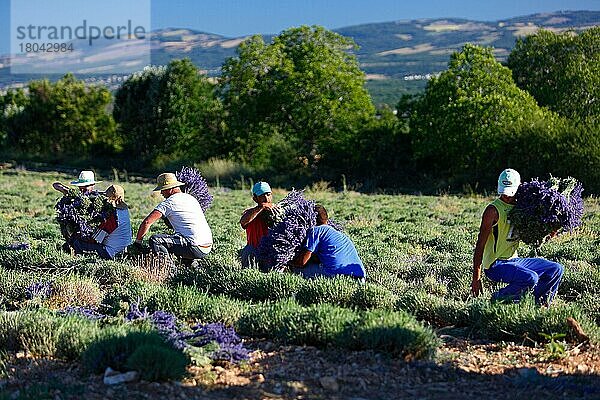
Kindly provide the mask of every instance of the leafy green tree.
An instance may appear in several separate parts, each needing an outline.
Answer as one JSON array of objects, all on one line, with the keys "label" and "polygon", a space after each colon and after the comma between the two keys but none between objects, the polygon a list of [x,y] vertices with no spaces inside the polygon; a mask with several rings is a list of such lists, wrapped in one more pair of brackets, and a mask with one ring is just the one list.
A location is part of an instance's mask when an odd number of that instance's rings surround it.
[{"label": "leafy green tree", "polygon": [[537,33],[518,40],[508,59],[508,67],[512,70],[515,81],[520,88],[526,90],[534,96],[540,105],[546,106],[562,115],[567,117],[584,119],[594,115],[600,115],[600,27],[595,27],[578,34],[572,32],[558,33],[542,30]]},{"label": "leafy green tree", "polygon": [[4,144],[8,137],[8,130],[10,126],[12,126],[14,120],[19,118],[19,115],[23,112],[28,101],[28,99],[23,89],[9,89],[4,95],[0,94],[0,144]]},{"label": "leafy green tree", "polygon": [[476,182],[483,178],[487,179],[496,175],[498,169],[508,166],[518,167],[523,166],[518,155],[534,154],[538,149],[536,141],[521,140],[518,147],[514,139],[525,135],[531,138],[534,132],[540,138],[545,132],[550,136],[557,116],[538,107],[532,96],[517,87],[512,79],[511,71],[495,60],[492,50],[468,44],[451,56],[448,69],[430,81],[423,96],[415,103],[411,105],[412,113],[410,124],[415,154],[421,168],[457,183]]},{"label": "leafy green tree", "polygon": [[313,173],[317,168],[345,164],[350,160],[346,156],[353,137],[357,135],[362,125],[374,116],[374,108],[365,87],[365,77],[351,51],[356,47],[353,41],[318,26],[304,26],[284,31],[267,45],[260,36],[254,36],[242,43],[236,56],[225,61],[220,81],[230,134],[231,153],[238,159],[258,167],[273,165],[280,169],[294,169],[298,172]]},{"label": "leafy green tree", "polygon": [[189,59],[171,61],[168,66],[147,68],[143,71],[132,76],[120,87],[115,96],[114,117],[119,124],[118,131],[124,142],[125,153],[134,157],[136,161],[163,164],[178,158],[186,158],[197,161],[206,159],[218,154],[222,141],[223,124],[220,115],[220,103],[215,95],[214,86],[205,75],[201,75]]},{"label": "leafy green tree", "polygon": [[29,82],[27,100],[23,102],[22,95],[18,93],[13,96],[13,105],[18,98],[22,105],[18,109],[6,122],[6,127],[9,143],[25,153],[32,155],[59,157],[64,156],[75,156],[84,157],[92,154],[95,150],[112,151],[118,144],[115,137],[115,124],[107,109],[111,101],[111,93],[105,88],[97,86],[86,86],[83,81],[79,81],[70,73],[54,83],[45,80]]}]

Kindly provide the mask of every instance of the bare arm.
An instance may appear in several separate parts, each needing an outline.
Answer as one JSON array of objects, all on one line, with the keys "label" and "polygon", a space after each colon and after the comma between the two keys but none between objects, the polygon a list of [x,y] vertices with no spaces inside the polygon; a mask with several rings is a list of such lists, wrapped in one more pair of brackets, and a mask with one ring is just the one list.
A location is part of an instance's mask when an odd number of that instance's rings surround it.
[{"label": "bare arm", "polygon": [[152,224],[158,220],[162,217],[162,213],[157,210],[153,210],[141,223],[136,236],[136,242],[141,242],[143,238],[149,230]]},{"label": "bare arm", "polygon": [[472,294],[477,297],[481,292],[482,288],[481,283],[481,270],[483,255],[485,244],[494,226],[497,222],[499,217],[497,209],[490,204],[485,210],[483,214],[477,241],[474,252],[473,261]]},{"label": "bare arm", "polygon": [[57,181],[52,184],[52,187],[56,190],[62,193],[63,195],[68,193],[69,189],[69,188],[60,182]]},{"label": "bare arm", "polygon": [[303,249],[290,263],[290,265],[298,267],[302,267],[306,265],[310,258],[313,253],[307,249]]},{"label": "bare arm", "polygon": [[242,216],[240,220],[240,226],[244,229],[262,212],[266,209],[271,209],[274,205],[271,203],[263,203],[256,206],[245,211]]}]

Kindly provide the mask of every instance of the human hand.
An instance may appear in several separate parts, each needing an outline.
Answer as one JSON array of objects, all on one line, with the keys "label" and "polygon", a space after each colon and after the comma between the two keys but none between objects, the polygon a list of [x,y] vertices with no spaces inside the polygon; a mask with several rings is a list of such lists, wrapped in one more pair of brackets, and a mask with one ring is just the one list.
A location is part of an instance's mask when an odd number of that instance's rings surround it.
[{"label": "human hand", "polygon": [[272,203],[265,202],[258,205],[262,208],[260,209],[264,210],[266,209],[270,210],[274,208],[274,204]]}]

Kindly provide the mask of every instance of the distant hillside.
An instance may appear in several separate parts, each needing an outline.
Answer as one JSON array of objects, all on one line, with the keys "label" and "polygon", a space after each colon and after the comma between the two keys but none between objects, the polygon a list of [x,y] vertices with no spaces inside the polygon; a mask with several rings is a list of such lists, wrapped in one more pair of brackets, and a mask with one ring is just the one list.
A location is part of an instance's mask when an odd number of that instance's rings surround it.
[{"label": "distant hillside", "polygon": [[[393,105],[402,91],[414,91],[423,88],[428,74],[438,73],[446,68],[449,55],[468,42],[486,46],[493,46],[498,59],[505,60],[518,37],[533,33],[542,28],[557,31],[572,29],[578,31],[600,24],[600,11],[563,11],[553,13],[529,15],[491,22],[460,19],[428,19],[367,24],[340,28],[335,31],[354,40],[360,47],[356,53],[362,69],[367,73],[369,87],[376,103],[386,102]],[[167,64],[171,59],[188,57],[202,70],[212,76],[217,76],[224,59],[234,55],[237,47],[245,38],[229,38],[218,35],[186,29],[164,29],[152,32],[152,64]],[[102,83],[114,88],[120,84],[121,77],[113,76],[104,67],[102,73],[97,73],[86,63],[84,54],[73,66],[73,71],[79,77]],[[0,88],[29,80],[35,76],[11,76],[6,68],[1,67],[8,64],[6,59],[0,62]],[[118,66],[124,55],[113,51],[112,60],[107,49],[103,59],[107,64]],[[98,49],[93,56],[98,57]]]}]

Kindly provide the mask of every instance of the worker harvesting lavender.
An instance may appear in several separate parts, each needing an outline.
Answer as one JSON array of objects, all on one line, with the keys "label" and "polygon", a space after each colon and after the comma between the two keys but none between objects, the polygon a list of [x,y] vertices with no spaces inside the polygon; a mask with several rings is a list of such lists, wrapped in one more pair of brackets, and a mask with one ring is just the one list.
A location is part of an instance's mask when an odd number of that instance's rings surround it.
[{"label": "worker harvesting lavender", "polygon": [[[482,290],[481,275],[482,268],[490,280],[509,284],[492,295],[493,299],[506,299],[512,301],[518,301],[527,291],[532,291],[537,303],[546,305],[550,304],[556,294],[562,278],[564,269],[561,264],[541,258],[518,258],[517,251],[520,240],[518,229],[511,222],[511,214],[517,202],[521,183],[520,173],[513,169],[505,169],[500,175],[498,181],[498,197],[487,206],[483,214],[478,237],[474,252],[473,263],[472,292],[474,296],[478,296]],[[540,195],[525,199],[518,204],[519,210],[544,209],[549,212],[542,201],[549,193],[540,193]],[[539,233],[547,239],[556,236],[561,225],[551,225],[551,231],[544,231]],[[529,220],[531,224],[540,219],[538,215],[530,215]],[[565,226],[568,230],[575,222],[569,221],[570,226]],[[547,220],[543,225],[546,230]],[[554,190],[548,186],[547,191]],[[528,189],[525,183],[523,189]]]}]

